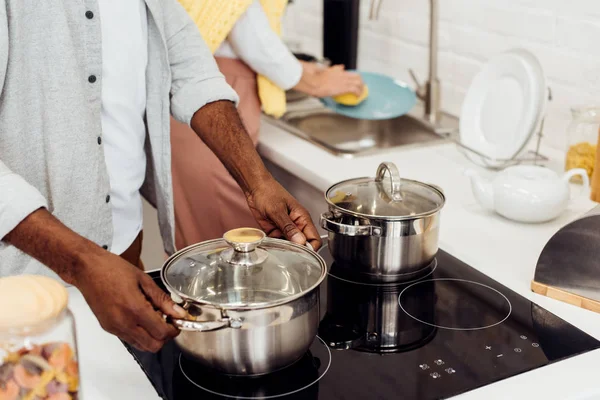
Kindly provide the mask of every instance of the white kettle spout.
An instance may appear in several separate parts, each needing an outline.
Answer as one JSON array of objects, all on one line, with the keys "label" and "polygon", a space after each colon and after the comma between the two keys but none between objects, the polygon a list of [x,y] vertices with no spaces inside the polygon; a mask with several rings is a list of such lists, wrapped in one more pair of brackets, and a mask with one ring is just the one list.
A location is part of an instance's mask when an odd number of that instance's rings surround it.
[{"label": "white kettle spout", "polygon": [[466,170],[465,175],[470,178],[472,190],[475,198],[482,207],[490,211],[494,211],[494,192],[492,183],[485,180],[480,177],[475,171],[471,170]]}]

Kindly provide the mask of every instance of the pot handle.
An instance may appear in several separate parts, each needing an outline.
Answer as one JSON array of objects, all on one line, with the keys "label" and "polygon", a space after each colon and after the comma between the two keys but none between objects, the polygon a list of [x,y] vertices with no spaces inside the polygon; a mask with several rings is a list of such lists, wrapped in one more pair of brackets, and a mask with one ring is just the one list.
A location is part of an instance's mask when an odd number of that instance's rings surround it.
[{"label": "pot handle", "polygon": [[242,326],[242,320],[238,318],[234,318],[224,317],[219,320],[213,321],[202,321],[204,322],[173,318],[163,315],[163,319],[170,323],[171,323],[181,331],[198,332],[206,332],[213,331],[225,328],[240,329]]},{"label": "pot handle", "polygon": [[402,201],[402,197],[400,192],[401,184],[401,178],[398,169],[394,163],[388,162],[384,162],[379,165],[377,170],[376,177],[376,182],[382,182],[387,172],[390,174],[391,187],[392,192],[391,195],[393,201]]},{"label": "pot handle", "polygon": [[350,236],[382,236],[382,230],[380,227],[368,225],[350,225],[344,224],[334,221],[334,215],[330,212],[326,212],[321,215],[320,219],[322,228],[330,232]]}]

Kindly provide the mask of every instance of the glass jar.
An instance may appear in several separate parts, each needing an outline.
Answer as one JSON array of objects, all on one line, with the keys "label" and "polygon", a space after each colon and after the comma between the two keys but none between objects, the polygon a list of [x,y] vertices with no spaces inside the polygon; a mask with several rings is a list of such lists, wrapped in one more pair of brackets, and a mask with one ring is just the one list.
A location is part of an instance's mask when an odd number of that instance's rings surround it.
[{"label": "glass jar", "polygon": [[0,278],[0,351],[0,400],[72,400],[81,399],[76,337],[74,317],[68,308],[68,292],[60,282],[43,276],[22,275],[12,277]]},{"label": "glass jar", "polygon": [[[576,168],[581,168],[586,170],[591,180],[595,164],[600,124],[600,106],[590,106],[586,107],[572,108],[572,120],[568,129],[568,140],[565,167],[566,171]],[[582,183],[581,177],[573,177],[571,182]]]}]

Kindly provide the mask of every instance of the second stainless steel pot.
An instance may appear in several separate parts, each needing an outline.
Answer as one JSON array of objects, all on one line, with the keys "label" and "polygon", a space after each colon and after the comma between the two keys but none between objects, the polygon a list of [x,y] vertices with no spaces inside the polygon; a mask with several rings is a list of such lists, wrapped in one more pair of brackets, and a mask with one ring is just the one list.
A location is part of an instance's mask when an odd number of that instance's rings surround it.
[{"label": "second stainless steel pot", "polygon": [[172,320],[182,331],[174,340],[185,355],[204,366],[224,374],[235,375],[262,375],[285,368],[301,358],[307,351],[316,336],[319,323],[319,286],[326,276],[326,265],[322,258],[309,249],[283,240],[266,238],[262,232],[254,229],[242,229],[227,233],[223,238],[194,245],[180,251],[165,262],[160,277],[177,302],[181,301],[190,315],[186,320]]},{"label": "second stainless steel pot", "polygon": [[328,231],[329,248],[336,262],[369,280],[377,282],[390,282],[399,281],[413,277],[433,262],[438,250],[440,212],[445,202],[445,197],[438,188],[428,184],[401,178],[395,165],[391,163],[382,163],[379,167],[375,178],[361,178],[344,181],[332,186],[326,193],[326,199],[329,205],[329,211],[321,216],[321,226]]}]

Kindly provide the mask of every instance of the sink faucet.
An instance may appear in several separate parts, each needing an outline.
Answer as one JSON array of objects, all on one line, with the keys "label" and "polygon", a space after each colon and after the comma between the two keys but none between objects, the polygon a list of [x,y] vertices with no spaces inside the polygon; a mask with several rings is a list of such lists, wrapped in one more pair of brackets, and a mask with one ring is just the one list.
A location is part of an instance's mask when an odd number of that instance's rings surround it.
[{"label": "sink faucet", "polygon": [[384,0],[371,0],[371,3],[369,17],[370,20],[377,20],[379,15],[380,8],[383,1]]},{"label": "sink faucet", "polygon": [[434,125],[438,123],[440,116],[441,88],[440,82],[437,75],[438,63],[438,30],[439,4],[438,0],[430,0],[430,27],[429,50],[429,75],[428,80],[424,85],[420,84],[412,68],[409,71],[417,87],[417,96],[424,101],[425,107],[425,117],[427,121]]},{"label": "sink faucet", "polygon": [[[430,26],[429,49],[429,74],[427,82],[424,85],[420,83],[413,70],[408,70],[417,87],[416,94],[424,102],[425,108],[425,119],[430,123],[435,125],[439,122],[440,114],[441,87],[440,82],[437,76],[438,62],[438,32],[439,4],[438,0],[430,0]],[[384,0],[371,0],[371,4],[369,18],[372,20],[377,20],[382,1]]]}]

